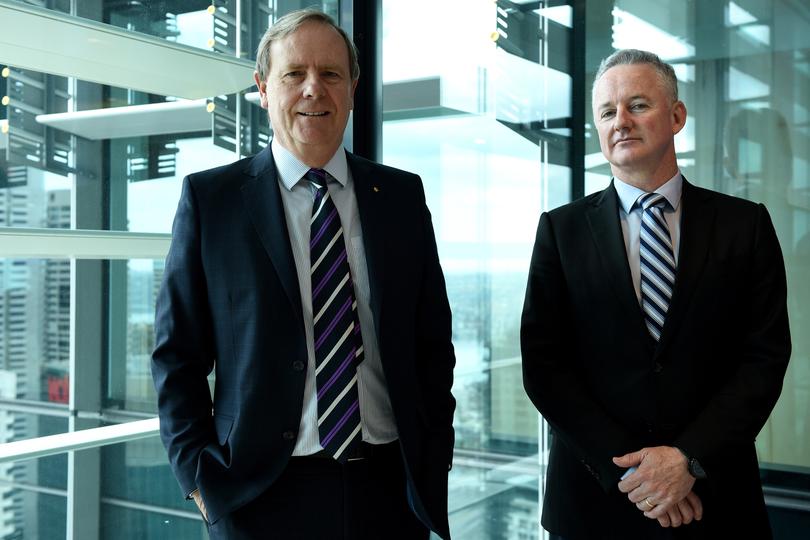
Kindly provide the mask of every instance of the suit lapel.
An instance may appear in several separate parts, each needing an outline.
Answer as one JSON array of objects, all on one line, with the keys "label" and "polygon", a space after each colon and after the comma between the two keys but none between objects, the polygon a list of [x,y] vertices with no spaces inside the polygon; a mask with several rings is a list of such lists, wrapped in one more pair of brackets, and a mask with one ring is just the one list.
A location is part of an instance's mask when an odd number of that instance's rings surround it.
[{"label": "suit lapel", "polygon": [[619,205],[618,196],[612,181],[588,210],[586,214],[591,233],[610,282],[628,315],[628,319],[645,337],[649,337],[644,321],[642,311],[637,299],[628,263],[625,245],[619,217]]},{"label": "suit lapel", "polygon": [[715,210],[709,200],[709,191],[690,185],[684,177],[681,202],[683,206],[681,214],[680,245],[675,285],[662,333],[656,352],[657,357],[671,341],[684,317],[706,262],[715,222]]},{"label": "suit lapel", "polygon": [[247,178],[241,188],[242,196],[247,212],[270,259],[278,275],[286,294],[297,317],[302,318],[300,292],[294,260],[291,248],[285,214],[278,183],[277,173],[269,144],[263,151],[254,157],[246,171]]},{"label": "suit lapel", "polygon": [[385,202],[389,195],[384,187],[378,185],[379,178],[375,178],[374,169],[372,163],[347,152],[347,162],[352,175],[360,219],[367,267],[369,276],[370,298],[370,303],[376,330],[379,334],[382,303],[386,233]]}]

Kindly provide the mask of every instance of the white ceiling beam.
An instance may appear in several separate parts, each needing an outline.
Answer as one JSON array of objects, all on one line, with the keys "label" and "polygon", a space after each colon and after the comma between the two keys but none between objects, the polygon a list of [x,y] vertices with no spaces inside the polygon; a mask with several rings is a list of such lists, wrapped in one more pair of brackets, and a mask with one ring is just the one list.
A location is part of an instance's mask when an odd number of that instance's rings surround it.
[{"label": "white ceiling beam", "polygon": [[169,102],[60,113],[38,115],[35,120],[39,123],[93,140],[112,139],[126,137],[134,137],[173,133],[183,133],[199,131],[210,131],[212,127],[211,114],[207,111],[208,102],[204,99],[198,100],[181,100]]},{"label": "white ceiling beam", "polygon": [[252,86],[253,62],[172,42],[105,24],[10,0],[0,0],[0,63],[14,67],[63,76],[75,77],[81,80],[161,95],[195,99],[235,93]]}]

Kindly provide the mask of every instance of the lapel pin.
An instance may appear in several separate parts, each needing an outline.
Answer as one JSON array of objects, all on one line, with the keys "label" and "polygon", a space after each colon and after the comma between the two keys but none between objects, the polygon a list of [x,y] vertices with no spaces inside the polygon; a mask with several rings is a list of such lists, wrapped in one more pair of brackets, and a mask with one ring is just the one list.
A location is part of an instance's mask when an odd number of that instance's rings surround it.
[{"label": "lapel pin", "polygon": [[373,189],[375,193],[380,191],[378,187],[377,186],[373,186]]}]

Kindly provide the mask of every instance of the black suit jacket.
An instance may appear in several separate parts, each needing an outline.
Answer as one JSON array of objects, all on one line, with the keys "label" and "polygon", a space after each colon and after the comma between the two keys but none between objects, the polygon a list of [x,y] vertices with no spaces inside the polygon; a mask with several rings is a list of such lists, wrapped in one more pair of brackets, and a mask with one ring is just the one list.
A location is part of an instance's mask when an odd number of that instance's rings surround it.
[{"label": "black suit jacket", "polygon": [[[632,282],[618,215],[619,201],[614,187],[541,215],[530,270],[521,328],[524,386],[530,398],[551,425],[554,435],[549,461],[542,523],[546,529],[572,539],[684,537],[699,538],[770,538],[770,533],[760,485],[754,440],[778,398],[790,353],[784,262],[766,207],[697,187],[684,181],[679,264],[673,296],[659,344],[649,336]],[[694,485],[706,508],[704,520],[672,532],[643,516],[616,487],[622,472],[610,459],[648,446],[674,445],[700,461],[709,476]]]},{"label": "black suit jacket", "polygon": [[[186,177],[173,228],[173,238],[157,303],[152,370],[158,396],[161,432],[174,472],[185,495],[199,487],[211,522],[245,504],[266,490],[284,469],[295,445],[302,411],[307,354],[299,288],[274,161],[269,146],[257,156]],[[371,305],[380,352],[408,476],[408,497],[420,518],[444,538],[449,538],[447,515],[447,476],[451,463],[454,439],[452,420],[455,403],[450,391],[455,357],[451,343],[451,316],[430,217],[420,177],[348,154],[363,233],[371,290]],[[213,400],[205,377],[214,369],[216,376]]]}]

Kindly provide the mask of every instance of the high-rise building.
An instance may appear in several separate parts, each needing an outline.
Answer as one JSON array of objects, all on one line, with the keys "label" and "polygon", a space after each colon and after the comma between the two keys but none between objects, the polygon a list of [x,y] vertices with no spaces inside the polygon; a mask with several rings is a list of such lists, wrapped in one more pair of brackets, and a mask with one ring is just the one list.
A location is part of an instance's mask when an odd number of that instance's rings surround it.
[{"label": "high-rise building", "polygon": [[[68,260],[58,259],[47,259],[45,263],[44,292],[45,296],[43,305],[45,330],[42,336],[45,355],[41,366],[43,383],[41,400],[68,404],[69,370],[70,308],[70,264]],[[71,221],[71,195],[68,189],[47,191],[46,224],[47,228],[69,228]]]},{"label": "high-rise building", "polygon": [[[37,400],[40,395],[40,370],[43,345],[43,292],[44,261],[3,258],[0,262],[0,375],[3,385],[2,396],[9,399]],[[22,227],[42,227],[44,223],[44,174],[34,169],[26,169],[25,182],[0,190],[0,226],[13,228]],[[33,514],[32,510],[35,500],[12,488],[4,497],[0,509],[0,531],[9,531],[1,538],[13,538],[20,530],[32,530],[27,521]],[[39,435],[38,423],[33,416],[19,413],[8,413],[8,417],[0,420],[0,442],[31,438]],[[0,468],[0,479],[14,483],[35,483],[37,476],[36,461],[25,461]]]}]

